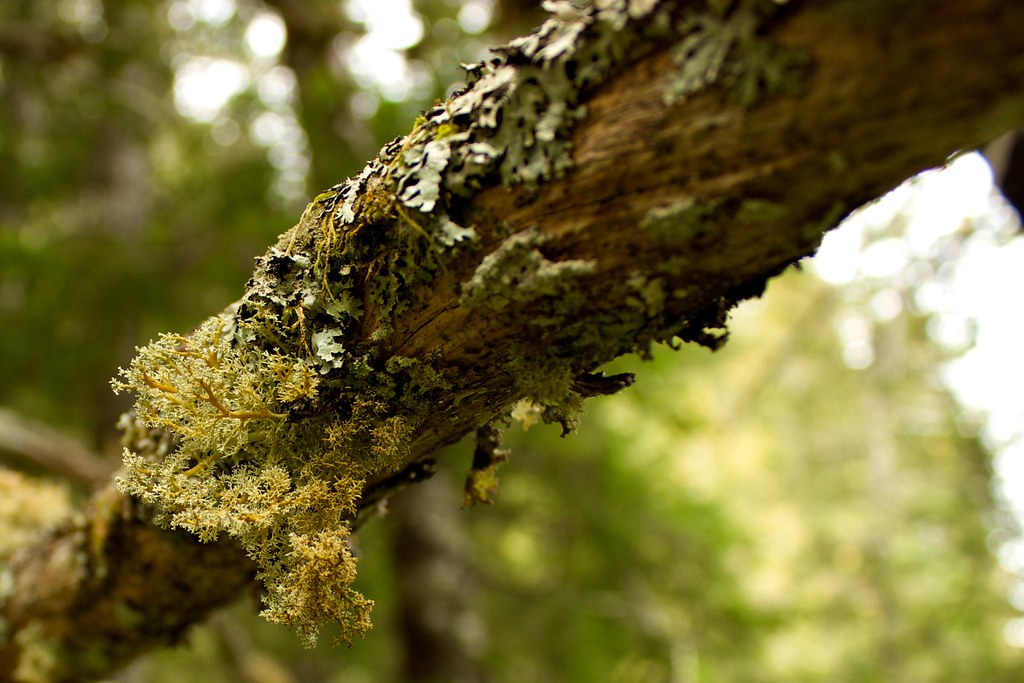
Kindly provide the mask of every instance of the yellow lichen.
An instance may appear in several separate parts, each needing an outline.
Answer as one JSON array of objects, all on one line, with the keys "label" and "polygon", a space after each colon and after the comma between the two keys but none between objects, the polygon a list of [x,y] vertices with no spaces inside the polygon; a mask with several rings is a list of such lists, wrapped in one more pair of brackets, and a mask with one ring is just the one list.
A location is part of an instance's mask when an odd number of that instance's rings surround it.
[{"label": "yellow lichen", "polygon": [[68,490],[61,485],[36,479],[14,472],[0,469],[0,558],[7,556],[33,539],[44,529],[63,520],[72,509]]},{"label": "yellow lichen", "polygon": [[397,468],[403,462],[411,429],[407,418],[391,415],[380,401],[356,401],[346,413],[292,412],[298,406],[305,410],[317,403],[321,379],[311,359],[301,359],[238,342],[233,334],[234,320],[226,315],[209,319],[189,338],[166,334],[142,350],[114,387],[136,393],[138,418],[149,427],[165,429],[179,436],[178,448],[157,461],[126,449],[120,489],[157,507],[160,523],[186,530],[209,542],[224,534],[236,538],[258,566],[267,590],[265,616],[272,621],[289,624],[312,646],[323,623],[332,621],[342,628],[337,640],[348,642],[368,628],[371,603],[349,587],[355,575],[355,560],[345,545],[366,477]]}]

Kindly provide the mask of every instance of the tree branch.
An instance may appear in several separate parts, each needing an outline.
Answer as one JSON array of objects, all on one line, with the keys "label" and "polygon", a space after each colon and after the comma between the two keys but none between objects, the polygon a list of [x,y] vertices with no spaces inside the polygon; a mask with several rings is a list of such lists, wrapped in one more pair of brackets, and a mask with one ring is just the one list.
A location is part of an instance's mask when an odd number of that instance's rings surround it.
[{"label": "tree branch", "polygon": [[[360,177],[321,195],[259,263],[243,302],[184,342],[209,346],[225,373],[215,395],[235,412],[256,404],[289,417],[283,426],[254,419],[216,444],[195,428],[171,438],[139,426],[127,486],[167,520],[198,532],[237,536],[256,562],[268,561],[245,525],[247,518],[270,519],[281,506],[299,507],[330,476],[373,488],[372,500],[435,452],[528,397],[547,419],[569,424],[583,393],[576,380],[616,356],[676,338],[716,346],[721,340],[727,311],[738,301],[761,293],[767,280],[815,249],[823,233],[852,209],[958,150],[969,149],[1024,120],[1022,73],[1024,6],[1014,0],[971,2],[935,0],[897,17],[873,20],[839,2],[796,4],[770,16],[753,0],[717,12],[665,1],[650,15],[635,1],[633,19],[618,11],[576,13],[559,3],[561,18],[479,70],[470,90],[429,111],[409,136],[388,146]],[[103,674],[147,648],[172,641],[211,609],[232,600],[253,578],[254,565],[232,541],[198,544],[191,535],[154,526],[154,509],[107,490],[86,512],[22,555],[0,579],[0,681],[16,680],[31,666],[43,667],[51,680],[81,680]],[[226,500],[247,485],[232,462],[256,469],[274,461],[291,484],[277,499],[260,489],[266,508],[198,508],[204,490]],[[330,528],[313,525],[308,514],[263,527],[312,539]],[[137,382],[141,406],[158,418],[169,409]],[[128,376],[169,355],[166,343],[142,354]],[[205,424],[201,406],[177,413],[163,424]],[[207,478],[184,474],[212,453],[219,459]],[[318,524],[351,523],[354,511],[322,512]],[[689,55],[681,75],[672,50]],[[666,93],[686,100],[666,106]]]},{"label": "tree branch", "polygon": [[35,473],[44,473],[52,477],[66,479],[80,487],[89,489],[108,480],[115,468],[113,463],[94,453],[77,441],[36,422],[27,419],[9,410],[0,409],[0,460],[18,469],[22,469]]}]

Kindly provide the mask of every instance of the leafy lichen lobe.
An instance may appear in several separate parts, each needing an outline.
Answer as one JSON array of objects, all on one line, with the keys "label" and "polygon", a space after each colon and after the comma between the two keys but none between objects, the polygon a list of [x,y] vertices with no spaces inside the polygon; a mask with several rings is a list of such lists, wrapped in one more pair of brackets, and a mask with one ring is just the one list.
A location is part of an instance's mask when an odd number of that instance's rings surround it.
[{"label": "leafy lichen lobe", "polygon": [[571,290],[574,278],[594,272],[595,265],[592,261],[573,259],[556,262],[547,259],[539,249],[545,240],[535,230],[527,230],[507,237],[498,248],[482,260],[470,280],[463,285],[459,303],[470,308],[484,305],[497,311],[513,303],[527,302],[543,296],[560,296]]},{"label": "leafy lichen lobe", "polygon": [[680,37],[673,50],[676,69],[664,94],[665,103],[679,103],[715,84],[722,83],[731,87],[742,108],[752,107],[764,92],[799,92],[804,55],[800,52],[779,47],[762,36],[760,32],[768,17],[772,16],[788,0],[739,0],[739,2],[708,0],[706,10],[689,13],[676,24],[676,30]]}]

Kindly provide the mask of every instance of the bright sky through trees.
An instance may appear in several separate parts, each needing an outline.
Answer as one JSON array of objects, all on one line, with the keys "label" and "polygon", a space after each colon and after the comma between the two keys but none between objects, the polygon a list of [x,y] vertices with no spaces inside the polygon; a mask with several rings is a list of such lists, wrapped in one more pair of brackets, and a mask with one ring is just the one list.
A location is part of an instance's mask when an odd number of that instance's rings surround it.
[{"label": "bright sky through trees", "polygon": [[[954,159],[946,168],[922,174],[865,208],[827,236],[813,263],[815,272],[828,282],[850,286],[859,278],[899,280],[915,288],[914,302],[921,313],[933,315],[928,331],[933,340],[959,354],[942,369],[942,376],[964,411],[982,421],[982,437],[994,454],[997,482],[1006,501],[1024,524],[1024,376],[1024,324],[1011,304],[1014,292],[1024,291],[1024,240],[1019,235],[1018,219],[994,186],[991,168],[980,154],[972,153]],[[845,360],[852,367],[867,367],[873,361],[865,324],[858,324],[856,319],[839,329],[846,345]],[[954,259],[941,266],[939,274],[922,275],[913,261],[935,256],[956,232],[965,236]],[[885,288],[874,297],[865,315],[884,320],[900,313],[900,297],[887,297]],[[1024,548],[1020,542],[1011,542],[998,553],[1006,569],[1019,576],[1024,575]],[[1007,627],[1007,640],[1024,648],[1024,620],[1016,619]],[[902,236],[870,239],[896,222],[903,222]]]}]

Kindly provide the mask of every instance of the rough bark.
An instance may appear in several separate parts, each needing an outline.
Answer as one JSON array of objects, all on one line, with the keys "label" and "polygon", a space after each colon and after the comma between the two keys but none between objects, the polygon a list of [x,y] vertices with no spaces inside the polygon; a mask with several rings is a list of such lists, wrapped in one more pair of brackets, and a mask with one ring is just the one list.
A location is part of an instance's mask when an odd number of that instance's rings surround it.
[{"label": "rough bark", "polygon": [[116,468],[113,462],[107,460],[87,449],[76,440],[61,434],[43,425],[25,418],[9,410],[0,409],[0,461],[11,467],[67,480],[79,487],[89,489],[108,479]]},{"label": "rough bark", "polygon": [[[389,489],[423,474],[426,460],[440,447],[507,411],[524,395],[548,404],[550,418],[566,420],[566,403],[603,390],[591,372],[613,357],[676,336],[713,345],[725,314],[737,300],[761,294],[767,280],[814,250],[822,235],[846,213],[909,177],[1024,121],[1024,82],[1019,66],[1024,49],[1024,5],[1014,0],[935,0],[883,19],[867,18],[856,3],[795,3],[762,27],[765,39],[804,54],[800,95],[764,93],[753,108],[739,105],[735,89],[716,85],[667,107],[663,96],[673,80],[672,35],[636,46],[614,74],[580,93],[587,115],[571,132],[572,168],[563,175],[507,190],[490,177],[474,195],[449,205],[449,218],[476,231],[476,248],[460,251],[428,280],[410,289],[408,305],[389,321],[393,331],[383,335],[368,296],[361,325],[346,337],[347,347],[369,349],[380,359],[400,356],[425,362],[448,379],[450,393],[415,421],[403,462],[414,464],[408,477],[389,469],[371,477],[361,507],[371,506]],[[0,681],[16,680],[36,658],[59,658],[52,680],[86,680],[103,674],[147,648],[171,642],[208,611],[233,599],[250,583],[254,568],[241,551],[229,542],[198,544],[190,535],[156,528],[146,507],[107,490],[81,515],[24,553],[0,579]],[[517,235],[537,254],[541,264],[586,263],[568,279],[572,285],[494,305],[470,303],[465,294],[484,257],[508,246]],[[397,238],[379,248],[380,256],[361,271],[366,292],[380,269],[403,255]],[[324,224],[308,215],[279,245],[314,244]],[[545,396],[550,373],[564,373],[567,383]],[[665,3],[681,14],[693,3]]]}]

